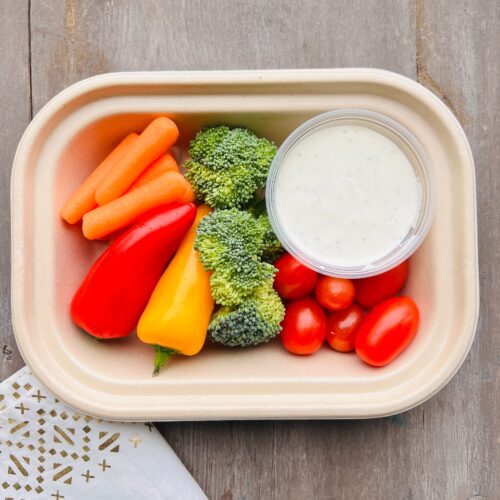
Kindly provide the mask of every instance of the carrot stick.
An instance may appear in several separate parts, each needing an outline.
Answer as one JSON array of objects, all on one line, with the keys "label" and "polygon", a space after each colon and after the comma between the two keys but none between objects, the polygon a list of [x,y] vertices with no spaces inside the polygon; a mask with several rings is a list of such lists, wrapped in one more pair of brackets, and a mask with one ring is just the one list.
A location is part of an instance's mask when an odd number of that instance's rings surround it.
[{"label": "carrot stick", "polygon": [[131,133],[122,140],[113,150],[97,167],[90,175],[76,190],[66,202],[61,211],[61,217],[69,223],[73,224],[79,221],[83,215],[93,209],[96,205],[95,198],[95,194],[97,187],[102,180],[110,171],[114,165],[128,150],[131,146],[139,137],[137,133]]},{"label": "carrot stick", "polygon": [[179,172],[179,168],[175,159],[171,154],[167,153],[168,154],[163,155],[146,168],[143,172],[131,186],[128,191],[133,190],[145,184],[158,177],[164,173],[168,171],[174,171]]},{"label": "carrot stick", "polygon": [[83,216],[83,233],[89,239],[101,238],[118,230],[133,222],[136,218],[154,207],[180,200],[186,191],[187,180],[179,173],[170,171],[163,174],[159,177],[145,185],[130,192],[102,206],[98,207]]},{"label": "carrot stick", "polygon": [[176,142],[179,133],[177,127],[173,121],[165,117],[161,117],[154,120],[149,124],[129,150],[113,167],[97,188],[95,198],[99,205],[103,205],[114,200],[123,194],[152,162],[156,160]]},{"label": "carrot stick", "polygon": [[180,201],[187,203],[194,202],[195,199],[195,195],[192,187],[190,183],[188,182],[187,181],[185,191],[182,196],[179,200]]}]

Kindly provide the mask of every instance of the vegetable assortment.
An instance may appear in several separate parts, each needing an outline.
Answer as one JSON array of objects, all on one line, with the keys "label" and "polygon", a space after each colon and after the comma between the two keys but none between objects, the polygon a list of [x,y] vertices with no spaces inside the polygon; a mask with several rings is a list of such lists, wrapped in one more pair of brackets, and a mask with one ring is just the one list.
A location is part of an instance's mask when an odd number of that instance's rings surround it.
[{"label": "vegetable assortment", "polygon": [[[75,324],[97,339],[115,339],[129,335],[135,330],[140,341],[152,346],[155,352],[154,371],[155,376],[172,355],[194,356],[201,350],[208,336],[213,342],[231,347],[243,347],[265,343],[279,335],[283,346],[291,353],[301,355],[313,354],[326,344],[338,352],[356,351],[362,360],[374,366],[382,366],[393,360],[412,341],[418,326],[418,309],[408,297],[393,298],[403,286],[408,272],[407,261],[383,275],[356,281],[318,275],[284,251],[271,226],[262,193],[276,148],[273,143],[244,128],[232,128],[224,125],[210,126],[200,131],[190,143],[189,158],[183,165],[183,174],[170,150],[179,137],[179,130],[171,119],[159,116],[140,133],[130,133],[119,143],[67,200],[60,215],[69,225],[81,222],[83,235],[89,240],[110,239],[110,244],[93,265],[73,297],[69,311]],[[374,306],[366,316],[364,309]]]},{"label": "vegetable assortment", "polygon": [[275,237],[261,202],[255,198],[255,191],[264,185],[272,158],[276,150],[275,145],[264,139],[259,139],[251,132],[245,129],[231,129],[225,126],[208,128],[197,135],[190,148],[191,159],[186,162],[188,177],[192,182],[197,196],[217,209],[200,222],[195,247],[205,268],[212,273],[210,280],[212,295],[217,306],[208,329],[209,337],[215,342],[232,347],[254,345],[269,341],[280,332],[285,310],[280,298],[273,288],[273,281],[276,269],[271,263],[282,251],[281,245]]},{"label": "vegetable assortment", "polygon": [[90,334],[98,338],[114,338],[126,336],[134,330],[145,307],[167,263],[174,254],[193,222],[196,211],[195,205],[176,203],[166,207],[160,207],[145,216],[119,237],[105,250],[92,267],[71,302],[71,315],[74,322]]},{"label": "vegetable assortment", "polygon": [[208,325],[214,305],[210,290],[209,274],[203,267],[194,248],[197,227],[210,210],[205,204],[197,209],[196,220],[183,240],[174,258],[165,271],[155,288],[137,327],[137,333],[140,340],[154,346],[156,353],[154,374],[157,374],[167,359],[173,354],[196,355],[201,349],[205,341]]},{"label": "vegetable assortment", "polygon": [[[334,350],[341,352],[355,351],[362,360],[371,366],[384,366],[394,360],[413,340],[419,325],[419,310],[410,297],[395,297],[405,283],[408,274],[409,262],[405,261],[397,267],[377,276],[356,280],[351,280],[325,276],[313,277],[307,268],[287,253],[277,261],[278,273],[275,286],[283,299],[295,299],[288,302],[281,337],[282,344],[291,353],[301,355],[314,354],[325,341]],[[366,314],[363,307],[367,308],[371,305],[376,306]]]}]

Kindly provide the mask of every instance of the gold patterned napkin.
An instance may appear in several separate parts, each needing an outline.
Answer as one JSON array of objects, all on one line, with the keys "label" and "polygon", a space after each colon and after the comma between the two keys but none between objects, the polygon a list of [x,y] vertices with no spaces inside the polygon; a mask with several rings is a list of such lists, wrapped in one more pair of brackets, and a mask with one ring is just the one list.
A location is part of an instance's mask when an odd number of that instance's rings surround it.
[{"label": "gold patterned napkin", "polygon": [[95,499],[149,499],[195,500],[207,498],[192,477],[154,426],[149,423],[121,423],[105,421],[80,414],[55,398],[37,381],[26,366],[0,385],[0,498],[11,499],[30,499],[34,498],[52,500]]}]

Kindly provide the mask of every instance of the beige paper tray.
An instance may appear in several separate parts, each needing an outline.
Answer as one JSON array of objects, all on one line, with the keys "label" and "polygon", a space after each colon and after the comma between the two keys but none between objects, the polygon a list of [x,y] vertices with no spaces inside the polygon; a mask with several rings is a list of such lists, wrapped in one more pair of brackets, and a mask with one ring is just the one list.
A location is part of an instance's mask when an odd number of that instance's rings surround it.
[{"label": "beige paper tray", "polygon": [[[466,138],[457,120],[439,99],[414,81],[393,73],[370,69],[336,69],[330,70],[216,72],[128,73],[103,75],[80,82],[56,96],[38,113],[21,140],[14,162],[12,181],[12,308],[16,338],[25,361],[44,384],[62,400],[84,412],[109,419],[132,420],[180,420],[294,418],[365,418],[397,413],[420,404],[443,387],[460,367],[472,344],[479,312],[475,184],[473,160]],[[247,126],[279,143],[299,124],[318,113],[337,108],[364,108],[384,113],[405,125],[423,145],[434,169],[437,185],[437,206],[435,222],[427,239],[414,257],[406,292],[416,300],[422,312],[421,328],[413,344],[394,363],[382,369],[369,368],[353,354],[339,354],[325,347],[314,356],[303,358],[287,354],[277,341],[265,346],[236,350],[208,346],[198,357],[173,359],[159,377],[151,378],[153,351],[132,336],[122,342],[100,343],[77,330],[70,321],[68,308],[73,292],[104,245],[85,241],[78,227],[67,227],[57,215],[65,198],[123,135],[144,126],[154,114],[169,114],[179,125],[182,139],[176,154],[183,156],[188,139],[205,123],[223,123]]]}]

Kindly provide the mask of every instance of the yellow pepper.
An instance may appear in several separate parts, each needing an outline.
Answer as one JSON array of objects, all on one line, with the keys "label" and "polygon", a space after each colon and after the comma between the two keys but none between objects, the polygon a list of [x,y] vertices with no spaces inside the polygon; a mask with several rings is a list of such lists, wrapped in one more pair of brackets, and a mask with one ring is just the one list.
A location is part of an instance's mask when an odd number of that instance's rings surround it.
[{"label": "yellow pepper", "polygon": [[195,355],[200,351],[204,344],[214,304],[210,288],[210,275],[203,267],[196,252],[193,247],[196,236],[196,232],[199,221],[212,210],[208,207],[203,205],[198,208],[195,221],[183,240],[175,256],[163,274],[152,294],[148,304],[141,317],[137,329],[138,338],[143,342],[154,345],[156,353],[154,370],[153,375],[157,375],[164,363],[174,354]]}]

